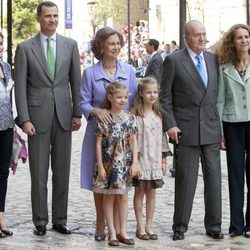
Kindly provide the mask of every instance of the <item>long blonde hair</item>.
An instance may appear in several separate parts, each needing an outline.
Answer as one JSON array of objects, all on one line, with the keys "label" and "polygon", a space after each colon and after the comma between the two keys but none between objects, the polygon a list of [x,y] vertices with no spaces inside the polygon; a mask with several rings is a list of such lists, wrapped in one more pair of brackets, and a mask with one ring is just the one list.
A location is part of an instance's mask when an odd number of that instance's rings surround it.
[{"label": "long blonde hair", "polygon": [[113,95],[121,91],[126,91],[128,94],[129,92],[126,86],[126,85],[120,82],[114,82],[110,84],[106,89],[106,97],[104,103],[104,108],[111,109],[111,103],[108,98],[109,95]]},{"label": "long blonde hair", "polygon": [[[137,116],[144,117],[143,99],[140,94],[144,90],[146,86],[154,84],[156,84],[156,85],[158,89],[159,90],[157,82],[155,78],[151,77],[144,77],[146,78],[142,78],[138,84],[138,91],[133,103],[131,111]],[[160,104],[158,100],[153,104],[152,108],[155,114],[159,116],[160,117],[162,117],[162,112]]]}]

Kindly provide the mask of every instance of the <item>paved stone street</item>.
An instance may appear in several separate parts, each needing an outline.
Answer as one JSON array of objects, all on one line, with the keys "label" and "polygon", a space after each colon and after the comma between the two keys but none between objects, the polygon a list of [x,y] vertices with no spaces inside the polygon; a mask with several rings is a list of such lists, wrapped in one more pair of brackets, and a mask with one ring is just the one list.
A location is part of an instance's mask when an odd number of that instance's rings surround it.
[{"label": "paved stone street", "polygon": [[[65,236],[51,230],[51,222],[47,227],[48,230],[46,235],[42,237],[35,236],[33,233],[33,225],[31,219],[30,186],[30,178],[28,164],[19,163],[16,175],[10,174],[6,206],[6,225],[15,232],[12,237],[0,239],[0,250],[59,249],[89,249],[110,249],[106,241],[99,243],[95,242],[93,236],[95,229],[95,211],[91,192],[80,189],[80,183],[79,179],[80,171],[80,153],[85,124],[79,132],[73,133],[72,162],[68,214],[68,226],[73,229],[73,234]],[[122,244],[117,248],[112,249],[195,249],[227,249],[236,250],[250,249],[250,240],[243,237],[237,237],[232,239],[228,236],[229,214],[227,175],[225,157],[223,152],[222,154],[223,221],[222,228],[226,238],[220,241],[211,239],[205,235],[203,223],[204,208],[203,201],[203,183],[201,173],[199,176],[191,220],[188,231],[185,236],[185,240],[173,242],[171,238],[172,230],[172,221],[174,197],[174,179],[169,175],[165,177],[165,186],[161,189],[157,190],[157,197],[154,221],[154,229],[160,239],[156,241],[142,241],[135,238],[136,245],[131,247]],[[129,196],[129,210],[128,231],[131,237],[135,237],[135,220],[132,203],[133,190]],[[49,205],[51,198],[51,177],[49,180]],[[167,165],[171,168],[172,158]]]}]

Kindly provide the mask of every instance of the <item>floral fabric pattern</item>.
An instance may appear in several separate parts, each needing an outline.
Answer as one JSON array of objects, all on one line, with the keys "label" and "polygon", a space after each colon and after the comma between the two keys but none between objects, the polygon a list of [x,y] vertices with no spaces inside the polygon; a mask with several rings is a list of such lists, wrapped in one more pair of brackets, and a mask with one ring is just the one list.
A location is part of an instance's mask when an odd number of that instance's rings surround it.
[{"label": "floral fabric pattern", "polygon": [[163,132],[162,125],[162,119],[153,112],[148,112],[150,113],[145,113],[144,117],[136,117],[137,121],[138,130],[137,139],[139,154],[138,153],[139,158],[138,159],[141,171],[141,175],[137,178],[140,180],[156,180],[163,179],[162,166],[162,155],[172,155],[167,141],[166,136]]},{"label": "floral fabric pattern", "polygon": [[0,61],[0,65],[2,68],[4,76],[4,78],[0,78],[0,129],[1,131],[5,130],[9,128],[13,128],[14,127],[14,123],[12,110],[11,97],[11,91],[13,87],[13,82],[10,75],[10,67],[7,63]]},{"label": "floral fabric pattern", "polygon": [[93,181],[93,191],[97,193],[112,194],[124,194],[129,186],[131,186],[131,178],[129,175],[129,171],[132,164],[133,159],[132,150],[132,135],[137,133],[137,128],[135,116],[128,112],[124,112],[123,114],[117,116],[111,115],[113,122],[108,124],[104,124],[104,123],[98,120],[95,131],[96,135],[101,136],[102,138],[102,157],[103,165],[106,171],[107,177],[105,181],[99,179],[98,176],[97,166]]}]

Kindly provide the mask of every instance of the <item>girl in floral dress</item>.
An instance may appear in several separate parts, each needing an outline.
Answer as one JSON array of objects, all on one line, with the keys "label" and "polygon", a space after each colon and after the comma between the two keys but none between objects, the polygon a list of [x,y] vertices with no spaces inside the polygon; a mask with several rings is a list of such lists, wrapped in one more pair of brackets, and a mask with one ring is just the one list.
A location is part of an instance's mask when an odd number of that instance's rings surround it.
[{"label": "girl in floral dress", "polygon": [[[160,107],[158,99],[158,86],[156,80],[151,77],[146,77],[139,82],[138,89],[138,93],[135,99],[132,111],[136,115],[138,130],[137,138],[138,148],[138,159],[141,172],[139,177],[133,179],[133,186],[135,186],[134,203],[134,207],[137,223],[136,235],[138,239],[147,240],[151,239],[156,241],[159,237],[152,231],[152,223],[155,204],[155,198],[156,194],[155,189],[163,186],[163,177],[166,173],[166,157],[171,154],[167,141],[166,136],[163,132],[162,125],[162,119]],[[144,227],[142,220],[143,199],[146,195],[146,224]]]},{"label": "girl in floral dress", "polygon": [[[132,185],[131,181],[132,177],[138,175],[139,171],[137,159],[137,145],[136,138],[137,128],[135,116],[131,113],[125,111],[124,108],[128,101],[129,92],[127,88],[123,83],[115,82],[107,86],[106,108],[107,108],[113,121],[109,123],[104,123],[100,120],[98,120],[95,131],[97,139],[96,145],[97,167],[97,171],[93,181],[93,192],[103,194],[103,206],[105,218],[108,226],[109,234],[109,245],[114,246],[118,246],[120,242],[130,245],[134,245],[134,240],[129,237],[126,232],[126,228],[128,212],[128,199],[127,194],[128,188]],[[120,234],[116,236],[116,231],[114,225],[114,201],[118,202],[118,206],[120,217]]]}]

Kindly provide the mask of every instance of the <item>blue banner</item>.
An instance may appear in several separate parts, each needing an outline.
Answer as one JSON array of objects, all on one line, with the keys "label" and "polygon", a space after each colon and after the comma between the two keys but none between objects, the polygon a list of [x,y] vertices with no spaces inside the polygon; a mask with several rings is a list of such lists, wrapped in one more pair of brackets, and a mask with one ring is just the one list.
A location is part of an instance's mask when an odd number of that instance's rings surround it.
[{"label": "blue banner", "polygon": [[72,29],[72,0],[65,0],[65,29]]}]

